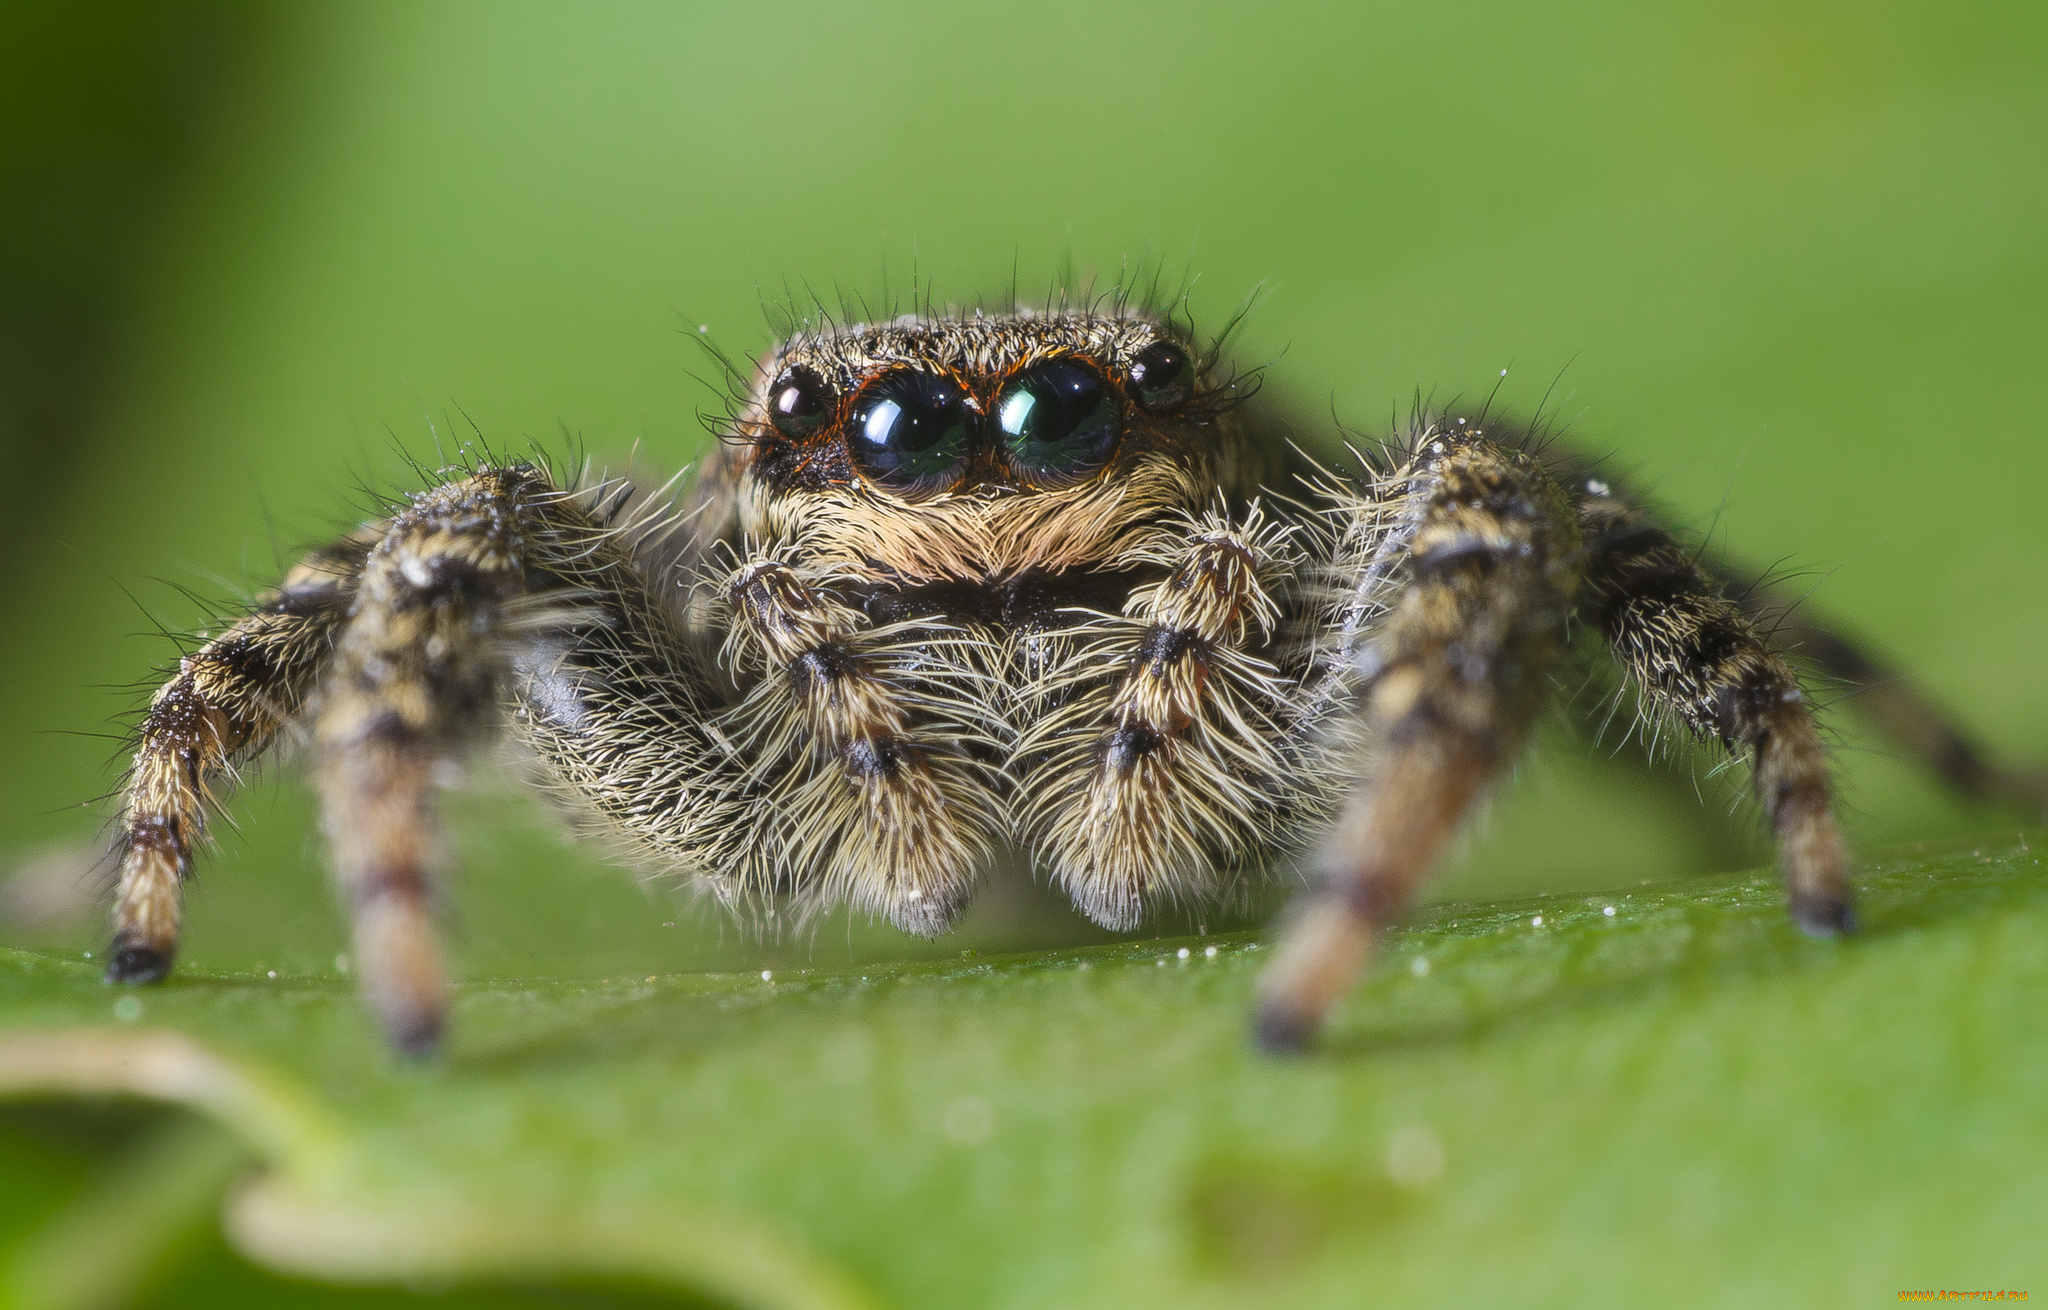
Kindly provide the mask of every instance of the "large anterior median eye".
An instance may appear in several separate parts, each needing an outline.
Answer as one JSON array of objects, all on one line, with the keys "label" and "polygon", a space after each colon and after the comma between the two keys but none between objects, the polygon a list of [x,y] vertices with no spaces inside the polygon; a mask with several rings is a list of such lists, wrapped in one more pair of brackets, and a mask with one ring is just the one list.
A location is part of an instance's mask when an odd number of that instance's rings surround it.
[{"label": "large anterior median eye", "polygon": [[1044,474],[1077,473],[1097,467],[1109,459],[1122,429],[1117,402],[1101,375],[1076,361],[1061,359],[1041,364],[1022,373],[1005,389],[997,405],[996,420],[1012,460],[1026,472]]},{"label": "large anterior median eye", "polygon": [[931,373],[907,369],[882,376],[861,391],[845,436],[854,462],[874,481],[895,488],[935,488],[949,481],[967,454],[969,412],[966,393],[950,379]]}]

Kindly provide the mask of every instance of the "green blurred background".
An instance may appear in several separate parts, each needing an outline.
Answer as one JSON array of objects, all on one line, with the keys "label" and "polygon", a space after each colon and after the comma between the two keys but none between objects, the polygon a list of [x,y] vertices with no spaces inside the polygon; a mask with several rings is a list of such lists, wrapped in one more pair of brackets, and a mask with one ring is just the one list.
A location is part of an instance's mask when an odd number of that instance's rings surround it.
[{"label": "green blurred background", "polygon": [[[62,885],[106,817],[119,721],[172,647],[150,632],[199,626],[203,605],[273,579],[279,559],[353,521],[363,485],[408,486],[402,460],[479,430],[497,445],[564,439],[677,466],[707,442],[699,326],[742,357],[769,344],[762,304],[794,286],[870,293],[915,274],[943,301],[1146,261],[1196,273],[1195,315],[1212,325],[1264,286],[1238,347],[1318,441],[1344,423],[1376,432],[1415,395],[1500,394],[1524,413],[1540,402],[1739,559],[1809,574],[1816,608],[1916,675],[1989,745],[2012,756],[2048,754],[2048,550],[2039,392],[2048,320],[2048,8],[2023,4],[1102,5],[59,5],[35,1],[0,12],[0,495],[12,541],[0,588],[0,859]],[[636,889],[487,781],[454,803],[461,852],[457,960],[467,975],[587,975],[915,953],[906,938],[834,923],[809,942],[751,944],[673,895]],[[1446,898],[1615,885],[1763,862],[1747,816],[1724,833],[1728,790],[1599,760],[1561,727],[1543,741],[1435,893]],[[187,967],[330,973],[345,934],[325,892],[305,789],[287,770],[257,780],[193,893]],[[1840,712],[1833,715],[1850,832],[1866,850],[2007,824],[2010,816],[1961,806]],[[1097,937],[1030,887],[1010,884],[939,950]],[[96,950],[98,918],[61,911],[0,926],[0,940]]]}]

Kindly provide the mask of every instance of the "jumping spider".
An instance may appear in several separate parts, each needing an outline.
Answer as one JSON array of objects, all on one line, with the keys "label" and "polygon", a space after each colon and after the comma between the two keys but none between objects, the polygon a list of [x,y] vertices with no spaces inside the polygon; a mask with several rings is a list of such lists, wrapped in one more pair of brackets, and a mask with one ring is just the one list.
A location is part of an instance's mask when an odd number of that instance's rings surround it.
[{"label": "jumping spider", "polygon": [[[804,913],[842,902],[925,937],[949,928],[998,845],[1018,846],[1097,924],[1129,930],[1160,900],[1204,895],[1292,850],[1304,853],[1311,883],[1263,980],[1255,1028],[1269,1049],[1307,1043],[1485,787],[1513,759],[1574,631],[1603,642],[1646,706],[1746,761],[1777,840],[1793,919],[1816,936],[1851,927],[1850,861],[1831,810],[1827,764],[1811,704],[1755,613],[1639,505],[1526,428],[1468,414],[1428,416],[1339,472],[1310,462],[1219,359],[1171,321],[1116,305],[801,331],[763,359],[686,502],[497,458],[450,470],[385,516],[298,564],[247,616],[191,653],[152,700],[125,785],[110,982],[155,982],[172,968],[184,881],[216,782],[299,726],[308,734],[336,877],[353,915],[354,957],[368,1001],[401,1051],[436,1047],[450,1001],[435,921],[436,775],[484,737],[508,732],[531,757],[541,783],[640,868],[677,875],[734,906],[772,896]],[[2039,801],[2038,783],[1991,768],[1910,690],[1893,681],[1870,698],[1895,732],[1967,790]],[[1852,681],[1883,682],[1866,659],[1825,631],[1781,623],[1777,638]]]}]

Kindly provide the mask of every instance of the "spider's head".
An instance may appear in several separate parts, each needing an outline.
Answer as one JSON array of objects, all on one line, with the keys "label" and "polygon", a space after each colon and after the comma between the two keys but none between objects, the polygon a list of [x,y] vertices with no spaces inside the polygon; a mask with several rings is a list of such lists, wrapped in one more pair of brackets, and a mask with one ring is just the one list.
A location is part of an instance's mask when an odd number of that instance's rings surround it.
[{"label": "spider's head", "polygon": [[[1154,322],[1127,316],[1023,315],[907,321],[794,338],[768,357],[736,430],[754,450],[755,473],[780,493],[858,484],[883,497],[919,502],[946,495],[1047,492],[1108,476],[1150,451],[1186,444],[1189,411],[1203,381],[1194,351]],[[1195,406],[1201,423],[1213,417],[1213,406]]]},{"label": "spider's head", "polygon": [[1205,504],[1242,463],[1235,426],[1222,417],[1240,392],[1195,345],[1152,319],[1123,314],[1018,312],[1014,315],[904,320],[795,337],[767,356],[736,419],[723,480],[779,523],[750,523],[759,536],[817,535],[858,519],[896,547],[869,553],[900,573],[988,577],[1035,567],[1069,567],[1121,537],[1132,524]]}]

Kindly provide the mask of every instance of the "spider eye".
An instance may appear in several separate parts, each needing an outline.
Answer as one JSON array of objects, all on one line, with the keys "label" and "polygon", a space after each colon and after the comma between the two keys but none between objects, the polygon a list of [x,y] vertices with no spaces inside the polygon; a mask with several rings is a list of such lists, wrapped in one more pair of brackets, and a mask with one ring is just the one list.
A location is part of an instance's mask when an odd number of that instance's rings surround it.
[{"label": "spider eye", "polygon": [[968,454],[967,394],[949,378],[917,370],[904,370],[885,375],[864,389],[854,409],[846,440],[854,462],[874,481],[896,488],[932,487],[944,482]]},{"label": "spider eye", "polygon": [[1092,469],[1107,461],[1121,433],[1120,413],[1107,383],[1093,370],[1072,360],[1046,362],[1023,373],[1006,388],[997,406],[996,419],[1012,460],[1024,470],[1036,473],[1072,473]]},{"label": "spider eye", "polygon": [[1140,351],[1130,366],[1129,377],[1140,404],[1149,411],[1170,408],[1185,399],[1189,385],[1189,361],[1185,351],[1173,341],[1161,340]]},{"label": "spider eye", "polygon": [[786,437],[799,438],[811,435],[820,428],[831,408],[832,392],[826,383],[809,369],[799,367],[786,370],[777,380],[769,393],[768,408],[770,422],[777,431]]}]

